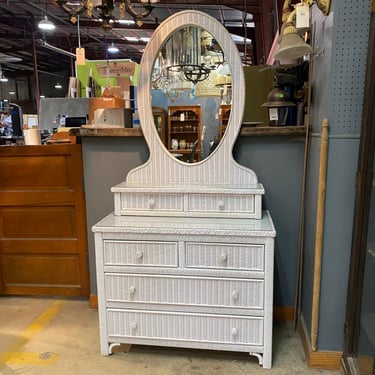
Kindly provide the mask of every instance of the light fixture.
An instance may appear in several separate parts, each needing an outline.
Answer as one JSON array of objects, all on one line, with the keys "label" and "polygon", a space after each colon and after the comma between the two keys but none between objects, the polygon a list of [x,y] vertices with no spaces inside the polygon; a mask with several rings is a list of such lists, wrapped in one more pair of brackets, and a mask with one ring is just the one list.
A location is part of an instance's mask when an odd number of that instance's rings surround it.
[{"label": "light fixture", "polygon": [[[66,12],[70,14],[72,23],[75,23],[79,14],[86,10],[88,17],[92,17],[96,10],[100,10],[99,16],[102,21],[102,27],[106,30],[112,29],[111,23],[113,20],[114,0],[87,0],[75,1],[57,0],[57,2]],[[136,24],[140,27],[143,23],[143,19],[147,17],[153,10],[153,4],[158,3],[160,0],[141,0],[141,3],[144,9],[143,11],[137,11],[130,0],[121,0],[118,6],[120,15],[119,18],[121,20],[125,19],[125,13],[128,12],[133,18]]]},{"label": "light fixture", "polygon": [[8,82],[8,78],[6,78],[2,71],[1,64],[0,67],[0,82]]},{"label": "light fixture", "polygon": [[39,45],[46,48],[56,52],[59,53],[75,58],[76,58],[76,54],[70,52],[62,49],[58,47],[52,45],[47,42],[43,39],[39,39],[41,40],[38,40]]},{"label": "light fixture", "polygon": [[58,82],[57,82],[54,87],[57,89],[62,89],[62,85]]},{"label": "light fixture", "polygon": [[305,5],[310,6],[314,3],[316,3],[317,7],[322,11],[324,15],[328,15],[330,11],[331,0],[306,0],[296,5],[294,11],[291,5],[291,0],[285,0],[283,7],[283,17],[282,19],[283,23],[280,35],[279,42],[274,55],[274,59],[281,61],[297,59],[309,54],[312,52],[312,47],[304,41],[298,33],[298,31],[295,25],[296,21],[296,15],[298,19],[298,14],[297,10],[299,5]]},{"label": "light fixture", "polygon": [[290,95],[277,84],[276,83],[268,95],[265,103],[260,106],[267,108],[269,117],[269,126],[282,126],[286,125],[287,118],[289,113],[289,108],[297,105],[290,100]]},{"label": "light fixture", "polygon": [[55,26],[48,18],[46,14],[43,19],[38,24],[39,29],[43,30],[44,31],[51,31],[55,29]]},{"label": "light fixture", "polygon": [[278,60],[296,59],[308,54],[312,53],[312,47],[302,40],[302,39],[298,34],[293,20],[296,14],[296,10],[293,10],[288,17],[287,21],[283,27],[282,35],[275,53],[274,58]]},{"label": "light fixture", "polygon": [[119,48],[116,46],[115,46],[113,42],[112,43],[107,49],[108,52],[111,53],[115,53],[119,52]]},{"label": "light fixture", "polygon": [[165,59],[167,74],[182,72],[184,79],[193,83],[194,84],[203,81],[208,78],[211,70],[211,67],[202,62],[201,39],[201,32],[200,28],[193,26],[188,26],[177,31],[166,41],[165,50],[166,57]]}]

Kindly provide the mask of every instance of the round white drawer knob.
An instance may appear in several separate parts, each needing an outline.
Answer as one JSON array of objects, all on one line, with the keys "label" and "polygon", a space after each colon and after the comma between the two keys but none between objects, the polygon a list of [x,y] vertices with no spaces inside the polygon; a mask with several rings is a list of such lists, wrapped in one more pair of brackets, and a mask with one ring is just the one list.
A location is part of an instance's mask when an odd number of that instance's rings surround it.
[{"label": "round white drawer knob", "polygon": [[136,322],[132,322],[131,325],[131,329],[133,330],[137,329],[137,323]]},{"label": "round white drawer knob", "polygon": [[136,258],[139,259],[143,258],[143,252],[141,251],[137,251],[136,254]]},{"label": "round white drawer knob", "polygon": [[134,294],[136,290],[136,287],[134,286],[130,286],[129,291],[131,294]]},{"label": "round white drawer knob", "polygon": [[232,334],[233,336],[237,336],[238,334],[238,328],[233,328],[232,330]]},{"label": "round white drawer knob", "polygon": [[149,207],[152,208],[154,207],[156,202],[155,201],[154,199],[149,199]]},{"label": "round white drawer knob", "polygon": [[239,294],[238,291],[233,291],[232,293],[232,297],[235,301],[236,300],[239,298]]},{"label": "round white drawer knob", "polygon": [[226,253],[222,253],[221,255],[220,253],[220,260],[225,261],[227,260],[227,254]]},{"label": "round white drawer knob", "polygon": [[224,209],[224,201],[220,200],[219,200],[217,205],[219,209]]}]

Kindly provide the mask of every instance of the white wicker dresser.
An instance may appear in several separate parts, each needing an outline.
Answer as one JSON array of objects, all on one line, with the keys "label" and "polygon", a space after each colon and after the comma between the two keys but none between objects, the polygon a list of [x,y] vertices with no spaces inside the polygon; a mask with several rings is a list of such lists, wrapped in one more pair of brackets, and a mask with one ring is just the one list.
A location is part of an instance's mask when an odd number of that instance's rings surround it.
[{"label": "white wicker dresser", "polygon": [[[223,26],[205,14],[197,11],[183,11],[167,20],[155,32],[143,56],[149,54],[154,58],[142,59],[139,77],[138,98],[142,130],[150,149],[150,157],[148,161],[128,174],[125,182],[112,188],[114,195],[114,211],[94,226],[99,310],[101,351],[103,355],[111,354],[113,347],[122,343],[236,351],[244,351],[256,356],[263,368],[272,368],[272,327],[274,240],[276,233],[269,212],[262,210],[263,187],[252,170],[239,165],[233,160],[232,151],[241,123],[244,101],[243,75],[237,50]],[[186,25],[200,25],[215,36],[226,51],[232,71],[232,84],[235,88],[231,114],[225,135],[216,151],[202,162],[190,165],[179,161],[168,153],[158,138],[152,119],[149,72],[161,43],[176,28]]]}]

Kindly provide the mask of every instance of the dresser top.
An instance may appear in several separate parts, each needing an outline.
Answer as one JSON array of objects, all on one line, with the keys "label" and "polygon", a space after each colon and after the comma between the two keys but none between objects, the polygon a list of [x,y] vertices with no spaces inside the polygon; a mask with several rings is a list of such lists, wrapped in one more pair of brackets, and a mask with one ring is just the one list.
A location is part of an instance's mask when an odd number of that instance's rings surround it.
[{"label": "dresser top", "polygon": [[92,232],[115,233],[129,233],[182,234],[192,234],[224,236],[275,237],[276,231],[268,211],[263,211],[262,219],[230,218],[170,217],[160,217],[130,216],[124,215],[120,216],[116,216],[112,213],[93,226]]}]

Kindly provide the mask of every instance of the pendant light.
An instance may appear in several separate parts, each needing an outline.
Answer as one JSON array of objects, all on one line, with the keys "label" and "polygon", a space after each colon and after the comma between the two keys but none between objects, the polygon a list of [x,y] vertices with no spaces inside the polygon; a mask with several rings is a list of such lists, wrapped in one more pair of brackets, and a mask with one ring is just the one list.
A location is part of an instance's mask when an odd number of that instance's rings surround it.
[{"label": "pendant light", "polygon": [[62,89],[62,85],[58,82],[57,82],[54,87],[57,89]]},{"label": "pendant light", "polygon": [[108,52],[111,53],[117,53],[119,52],[119,48],[116,46],[115,46],[113,42],[112,43],[107,49]]},{"label": "pendant light", "polygon": [[43,19],[38,24],[39,29],[43,30],[44,31],[51,31],[55,29],[55,26],[48,18],[46,14]]}]

